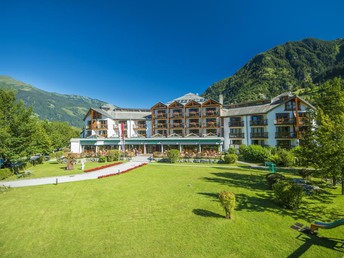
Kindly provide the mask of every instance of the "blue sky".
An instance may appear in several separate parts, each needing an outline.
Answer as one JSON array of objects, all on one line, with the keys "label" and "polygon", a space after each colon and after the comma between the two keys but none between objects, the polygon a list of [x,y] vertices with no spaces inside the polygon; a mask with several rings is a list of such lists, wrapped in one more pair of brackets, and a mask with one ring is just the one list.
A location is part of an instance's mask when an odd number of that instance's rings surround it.
[{"label": "blue sky", "polygon": [[9,76],[45,90],[66,94],[78,94],[102,100],[123,107],[137,107],[148,108],[160,101],[165,102],[189,92],[202,93],[213,83],[232,75],[255,55],[277,45],[310,37],[328,40],[344,37],[344,21],[343,17],[344,1],[340,0],[317,1],[301,0],[278,1],[238,0],[188,1],[140,0],[112,1],[94,0],[24,1],[2,0],[0,19],[0,74]]}]

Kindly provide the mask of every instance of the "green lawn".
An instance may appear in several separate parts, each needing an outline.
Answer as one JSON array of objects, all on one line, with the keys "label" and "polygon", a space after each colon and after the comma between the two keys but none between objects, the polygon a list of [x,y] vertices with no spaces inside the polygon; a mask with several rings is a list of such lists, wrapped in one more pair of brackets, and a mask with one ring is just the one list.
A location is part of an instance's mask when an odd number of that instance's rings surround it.
[{"label": "green lawn", "polygon": [[[328,189],[321,196],[307,197],[302,208],[295,212],[278,208],[271,199],[271,194],[264,181],[264,172],[260,171],[223,167],[171,166],[155,164],[142,167],[122,175],[103,179],[64,184],[11,189],[0,196],[1,221],[0,219],[0,257],[289,257],[343,257],[344,247],[338,247],[344,240],[344,226],[329,230],[320,230],[319,237],[310,237],[290,228],[296,222],[307,225],[315,219],[330,220],[344,218],[344,197],[340,195],[340,189],[333,190]],[[237,205],[232,222],[223,218],[224,214],[217,200],[217,192],[227,189],[236,193]]]},{"label": "green lawn", "polygon": [[[27,179],[34,178],[50,177],[55,176],[59,176],[75,174],[83,173],[85,172],[81,170],[81,164],[75,164],[73,170],[66,170],[66,164],[60,164],[55,161],[50,161],[52,162],[46,162],[43,164],[38,165],[29,167],[25,170],[28,170],[32,172],[31,176],[25,177],[21,177],[19,178],[15,175],[12,176],[6,179],[6,181]],[[116,162],[106,162],[102,163],[96,162],[86,162],[85,165],[85,170],[113,163],[118,163]]]}]

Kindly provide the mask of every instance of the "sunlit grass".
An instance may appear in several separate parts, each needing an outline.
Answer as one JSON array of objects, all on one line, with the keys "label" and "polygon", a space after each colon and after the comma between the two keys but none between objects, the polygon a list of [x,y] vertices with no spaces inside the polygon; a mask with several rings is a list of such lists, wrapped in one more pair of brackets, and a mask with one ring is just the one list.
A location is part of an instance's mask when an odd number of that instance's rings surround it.
[{"label": "sunlit grass", "polygon": [[[308,225],[315,219],[332,220],[344,217],[344,202],[339,189],[328,189],[320,195],[307,197],[301,209],[292,211],[282,209],[274,203],[264,179],[265,172],[261,171],[226,167],[169,166],[156,164],[146,166],[122,175],[103,179],[61,184],[11,189],[0,197],[1,220],[0,253],[2,257],[286,257],[290,255],[306,257],[342,257],[343,253],[333,250],[339,239],[344,239],[344,226],[329,230],[320,230],[319,236],[331,238],[329,239],[306,236],[290,228],[296,222]],[[217,194],[223,190],[229,190],[235,192],[237,199],[237,207],[232,221],[224,219],[224,213],[217,200]]]}]

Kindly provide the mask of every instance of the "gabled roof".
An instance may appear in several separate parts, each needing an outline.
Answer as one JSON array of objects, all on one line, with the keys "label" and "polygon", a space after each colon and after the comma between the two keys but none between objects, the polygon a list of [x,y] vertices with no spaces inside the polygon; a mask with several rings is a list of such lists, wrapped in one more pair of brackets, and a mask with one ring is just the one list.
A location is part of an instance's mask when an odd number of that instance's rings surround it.
[{"label": "gabled roof", "polygon": [[104,110],[97,108],[90,108],[89,110],[83,119],[84,120],[88,117],[91,111],[92,110],[98,113],[99,113],[104,116],[110,118],[112,118],[111,114],[107,112]]},{"label": "gabled roof", "polygon": [[201,104],[200,103],[193,100],[190,100],[189,102],[185,104],[185,107],[190,107],[201,106]]},{"label": "gabled roof", "polygon": [[161,108],[165,108],[163,109],[167,108],[167,105],[163,104],[162,102],[158,102],[158,103],[154,105],[151,109]]},{"label": "gabled roof", "polygon": [[220,103],[212,99],[209,99],[203,103],[203,106],[208,105],[222,105]]},{"label": "gabled roof", "polygon": [[193,100],[199,103],[203,103],[205,100],[204,98],[196,94],[192,93],[188,93],[182,96],[172,100],[167,103],[168,104],[170,104],[176,101],[177,102],[183,105],[184,105],[189,102]]},{"label": "gabled roof", "polygon": [[174,108],[178,107],[183,108],[184,106],[180,103],[176,101],[172,102],[171,105],[170,103],[168,107],[170,108]]},{"label": "gabled roof", "polygon": [[250,106],[238,108],[227,109],[223,109],[223,111],[222,116],[226,117],[231,116],[239,116],[255,114],[262,114],[267,113],[281,105],[283,105],[291,100],[297,98],[303,102],[306,105],[313,109],[317,109],[315,107],[305,100],[301,98],[297,95],[290,95],[288,93],[279,95],[280,97],[284,96],[288,96],[289,98],[283,101],[282,101],[278,98],[277,97],[272,100],[273,102],[267,104]]}]

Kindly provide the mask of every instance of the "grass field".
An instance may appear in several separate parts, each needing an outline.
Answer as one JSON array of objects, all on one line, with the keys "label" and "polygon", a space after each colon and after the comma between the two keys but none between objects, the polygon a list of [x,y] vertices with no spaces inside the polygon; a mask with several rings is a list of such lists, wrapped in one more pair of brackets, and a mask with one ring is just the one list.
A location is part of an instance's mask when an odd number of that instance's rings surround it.
[{"label": "grass field", "polygon": [[[330,221],[344,217],[344,197],[340,195],[340,189],[327,189],[323,194],[306,198],[302,208],[294,212],[282,209],[271,200],[271,192],[265,184],[263,171],[224,167],[170,166],[154,164],[137,169],[123,175],[103,179],[53,185],[11,189],[0,196],[1,219],[0,224],[0,257],[7,257],[289,257],[343,257],[344,226],[329,230],[320,230],[318,237],[302,234],[290,228],[296,222],[307,225],[314,220]],[[224,218],[224,213],[217,200],[217,193],[223,190],[230,190],[236,193],[237,205],[232,222]]]}]

